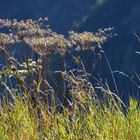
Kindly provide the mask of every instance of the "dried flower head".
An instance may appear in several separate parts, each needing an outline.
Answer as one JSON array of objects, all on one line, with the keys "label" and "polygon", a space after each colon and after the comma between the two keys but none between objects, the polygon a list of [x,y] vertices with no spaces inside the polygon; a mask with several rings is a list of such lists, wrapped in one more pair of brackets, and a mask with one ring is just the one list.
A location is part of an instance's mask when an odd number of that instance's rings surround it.
[{"label": "dried flower head", "polygon": [[14,44],[15,42],[14,35],[12,33],[8,34],[0,33],[0,45],[3,46],[11,44]]},{"label": "dried flower head", "polygon": [[64,54],[68,48],[67,47],[71,44],[61,35],[55,34],[52,36],[45,37],[41,37],[25,38],[24,40],[31,48],[42,56],[45,56],[43,55],[47,56],[49,54],[54,53],[52,54],[57,53]]},{"label": "dried flower head", "polygon": [[73,31],[69,32],[69,36],[67,40],[63,35],[62,35],[52,31],[51,29],[44,25],[48,19],[46,18],[41,18],[38,20],[31,20],[33,19],[17,21],[16,19],[8,20],[10,19],[0,19],[0,28],[5,28],[5,27],[9,29],[9,33],[6,34],[2,33],[0,35],[0,45],[4,46],[5,45],[10,45],[16,43],[24,43],[31,47],[34,51],[43,56],[47,56],[48,54],[55,53],[59,53],[62,55],[64,55],[66,51],[70,51],[72,48],[72,51],[77,50],[75,51],[91,50],[95,50],[96,46],[98,46],[98,47],[108,39],[109,35],[108,35],[112,28],[108,28],[104,30],[100,29],[97,33],[94,34],[90,32],[77,33]]},{"label": "dried flower head", "polygon": [[100,32],[98,32],[94,34],[90,32],[77,33],[73,31],[70,31],[69,34],[69,39],[71,43],[72,44],[76,46],[76,48],[75,49],[79,51],[80,50],[95,50],[95,47],[101,47],[101,43],[102,44],[110,37],[108,33],[107,35],[106,33],[111,31],[112,28],[108,28],[104,30],[102,30],[102,35],[101,32],[100,34],[101,30],[100,28]]}]

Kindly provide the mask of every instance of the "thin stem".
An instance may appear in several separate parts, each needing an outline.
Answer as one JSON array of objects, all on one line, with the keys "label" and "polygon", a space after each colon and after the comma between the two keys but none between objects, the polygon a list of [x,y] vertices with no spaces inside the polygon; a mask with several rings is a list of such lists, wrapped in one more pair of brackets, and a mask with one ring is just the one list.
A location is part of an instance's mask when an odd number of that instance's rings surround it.
[{"label": "thin stem", "polygon": [[105,52],[102,50],[104,56],[106,61],[111,74],[112,78],[115,88],[115,89],[117,93],[118,95],[118,92],[119,94],[118,89],[115,78],[113,74],[113,72],[110,64]]}]

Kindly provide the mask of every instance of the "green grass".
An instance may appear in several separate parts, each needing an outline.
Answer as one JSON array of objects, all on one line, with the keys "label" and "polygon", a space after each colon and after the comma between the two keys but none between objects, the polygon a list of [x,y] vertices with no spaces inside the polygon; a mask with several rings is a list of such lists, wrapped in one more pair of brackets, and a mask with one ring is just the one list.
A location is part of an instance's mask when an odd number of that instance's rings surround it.
[{"label": "green grass", "polygon": [[[51,112],[46,111],[46,109],[40,104],[37,108],[32,108],[27,100],[21,100],[21,98],[16,96],[14,99],[14,105],[7,102],[2,106],[0,106],[0,140],[14,140],[18,139],[25,140],[34,140],[39,139],[44,140],[48,139],[49,140],[63,140],[67,139],[70,140],[74,139],[79,140],[89,139],[94,140],[92,139],[99,140],[111,140],[109,139],[117,140],[136,140],[140,139],[140,108],[137,107],[137,101],[133,99],[130,99],[130,106],[127,110],[126,116],[122,111],[122,110],[118,104],[112,105],[110,100],[108,100],[109,103],[101,106],[99,102],[96,101],[96,103],[92,101],[86,102],[80,110],[76,104],[72,112],[67,109],[68,108],[63,108],[63,112],[58,113],[54,107]],[[38,109],[40,109],[40,113],[41,117],[38,119]]]}]

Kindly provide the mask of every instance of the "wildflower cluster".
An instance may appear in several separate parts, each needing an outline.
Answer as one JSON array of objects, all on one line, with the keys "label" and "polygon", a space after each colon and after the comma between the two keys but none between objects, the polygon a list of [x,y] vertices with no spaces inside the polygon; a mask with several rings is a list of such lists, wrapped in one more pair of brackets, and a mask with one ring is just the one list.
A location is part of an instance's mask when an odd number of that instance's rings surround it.
[{"label": "wildflower cluster", "polygon": [[69,34],[68,38],[66,38],[62,35],[52,31],[51,29],[44,25],[46,24],[47,18],[42,19],[42,18],[36,21],[35,21],[31,19],[18,21],[15,19],[11,20],[7,19],[0,19],[0,28],[5,28],[5,27],[9,29],[9,33],[5,34],[4,33],[0,33],[0,45],[5,46],[7,46],[16,43],[22,43],[26,44],[30,47],[36,52],[42,56],[46,56],[53,53],[54,54],[58,53],[63,54],[68,51],[71,50],[81,51],[82,50],[94,50],[96,46],[100,46],[100,44],[104,43],[109,37],[108,33],[106,34],[107,30],[108,31],[110,32],[111,28],[107,28],[107,29],[101,31],[94,34],[89,32],[78,33],[72,32],[74,31],[69,32]]},{"label": "wildflower cluster", "polygon": [[4,46],[15,43],[14,37],[12,33],[8,34],[0,33],[0,45],[3,46]]},{"label": "wildflower cluster", "polygon": [[69,33],[70,43],[71,41],[73,45],[76,45],[76,50],[80,51],[85,50],[95,50],[95,47],[98,46],[99,48],[99,46],[101,45],[98,45],[103,43],[107,40],[107,36],[103,35],[104,36],[99,36],[96,32],[95,36],[94,34],[90,32],[76,33],[72,31],[70,32]]},{"label": "wildflower cluster", "polygon": [[25,38],[24,41],[25,43],[26,41],[26,45],[27,44],[35,51],[41,55],[46,56],[49,54],[53,54],[57,53],[64,54],[68,48],[66,47],[70,46],[69,40],[68,42],[62,35],[59,35],[55,33],[54,34],[46,37],[41,37]]}]

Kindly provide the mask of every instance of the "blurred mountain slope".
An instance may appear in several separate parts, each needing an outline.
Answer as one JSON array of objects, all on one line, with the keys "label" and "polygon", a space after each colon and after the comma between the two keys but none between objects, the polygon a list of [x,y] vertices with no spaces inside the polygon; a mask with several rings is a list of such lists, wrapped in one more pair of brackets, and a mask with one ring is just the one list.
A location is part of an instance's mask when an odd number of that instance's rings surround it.
[{"label": "blurred mountain slope", "polygon": [[[138,0],[79,0],[0,0],[0,18],[9,18],[26,19],[30,18],[37,19],[41,17],[48,17],[50,26],[57,32],[65,34],[69,30],[73,29],[79,32],[88,31],[93,31],[91,32],[97,31],[98,28],[114,27],[114,33],[118,34],[117,36],[112,38],[103,46],[113,70],[117,70],[122,71],[128,74],[132,77],[136,71],[138,74],[140,71],[140,65],[139,63],[140,55],[136,54],[135,51],[140,51],[140,45],[137,39],[134,35],[134,32],[140,36],[140,1]],[[127,93],[134,92],[135,88],[138,89],[134,84],[125,78],[117,75],[117,83],[120,90],[125,89]],[[110,79],[107,67],[107,65],[105,69],[105,62],[101,62],[99,68],[96,73],[101,72],[103,77]],[[91,57],[89,54],[88,56],[89,60]]]},{"label": "blurred mountain slope", "polygon": [[74,21],[79,19],[83,16],[90,12],[91,6],[97,2],[94,0],[51,0],[1,0],[0,3],[0,18],[12,18],[25,19],[32,18],[36,19],[42,17],[46,17],[46,15],[49,19],[49,23],[54,30],[58,32],[64,33],[68,30],[69,30]]},{"label": "blurred mountain slope", "polygon": [[[114,27],[114,32],[117,33],[117,36],[112,38],[104,45],[104,49],[106,53],[109,60],[111,66],[113,70],[117,70],[125,72],[131,78],[132,78],[139,86],[140,82],[135,76],[135,71],[139,76],[140,74],[140,65],[139,61],[140,59],[140,55],[136,53],[136,51],[140,51],[140,45],[135,35],[133,34],[136,33],[139,37],[140,35],[140,1],[138,0],[128,1],[130,0],[108,0],[100,6],[98,7],[93,7],[93,8],[90,13],[86,16],[86,20],[80,19],[82,20],[78,21],[75,27],[78,31],[85,31],[83,30],[91,31],[95,31],[99,28]],[[120,93],[123,89],[125,96],[121,95],[125,98],[124,100],[128,99],[129,98],[125,95],[128,95],[129,92],[131,95],[136,93],[136,91],[138,91],[137,96],[140,96],[138,95],[139,91],[139,87],[138,87],[128,78],[123,75],[115,74],[117,84],[120,90]],[[107,68],[105,68],[105,64],[101,62],[99,69],[96,71],[101,71],[102,75],[104,75],[100,77],[109,77],[109,74],[107,74]]]},{"label": "blurred mountain slope", "polygon": [[[81,23],[78,28],[79,32],[80,31],[86,30],[95,32],[98,28],[114,27],[115,31],[118,35],[118,36],[112,39],[108,45],[108,49],[107,49],[111,59],[120,67],[121,65],[121,69],[126,71],[130,71],[130,66],[133,71],[138,61],[135,60],[139,58],[140,57],[135,54],[135,50],[140,50],[140,45],[133,33],[138,33],[136,34],[140,35],[140,8],[140,2],[139,0],[135,0],[131,1],[126,0],[120,1],[122,0],[107,0],[102,6],[93,8],[93,9],[87,19],[83,22],[79,21]],[[113,60],[115,59],[116,61]]]}]

